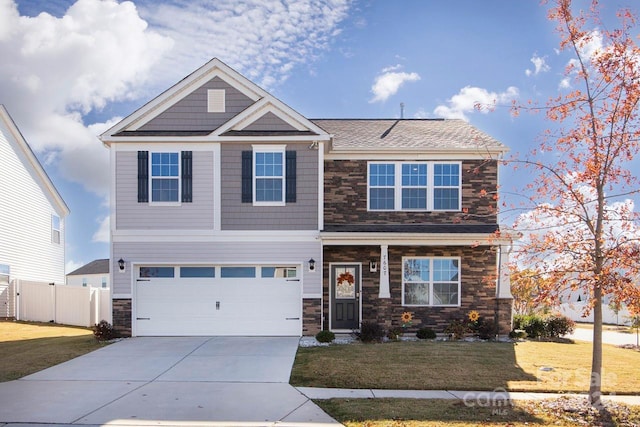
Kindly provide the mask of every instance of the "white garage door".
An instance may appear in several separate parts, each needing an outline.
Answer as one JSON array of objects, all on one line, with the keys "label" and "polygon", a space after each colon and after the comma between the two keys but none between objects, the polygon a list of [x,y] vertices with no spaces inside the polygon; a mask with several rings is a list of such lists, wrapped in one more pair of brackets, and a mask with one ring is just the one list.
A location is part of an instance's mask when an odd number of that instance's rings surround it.
[{"label": "white garage door", "polygon": [[302,314],[301,281],[299,268],[291,266],[142,266],[137,269],[135,304],[135,334],[139,336],[188,336],[215,335],[248,336],[300,336],[302,331]]}]

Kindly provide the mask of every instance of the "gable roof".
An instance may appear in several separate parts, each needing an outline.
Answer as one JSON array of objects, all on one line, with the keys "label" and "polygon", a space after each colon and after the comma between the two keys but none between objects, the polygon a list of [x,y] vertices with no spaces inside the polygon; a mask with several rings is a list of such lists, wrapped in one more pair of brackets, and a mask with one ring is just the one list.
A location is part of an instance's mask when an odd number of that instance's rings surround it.
[{"label": "gable roof", "polygon": [[97,259],[67,274],[67,276],[76,275],[102,274],[108,274],[110,270],[110,259]]},{"label": "gable roof", "polygon": [[23,136],[4,105],[0,104],[0,134],[5,134],[5,138],[11,143],[13,141],[15,147],[19,149],[28,162],[26,166],[30,166],[35,173],[35,178],[42,189],[49,197],[58,212],[59,216],[64,217],[68,215],[70,211],[67,205],[61,196],[31,148]]},{"label": "gable roof", "polygon": [[[263,137],[284,138],[293,138],[297,140],[328,140],[329,136],[319,127],[291,108],[216,58],[214,58],[124,119],[103,133],[100,138],[107,147],[113,142],[140,141],[175,142],[175,137],[180,137],[181,141],[210,141],[233,140],[241,136],[244,141]],[[223,123],[212,121],[208,124],[200,124],[198,128],[182,129],[162,128],[162,125],[148,126],[152,121],[170,110],[191,95],[203,90],[214,81],[218,84],[224,83],[236,93],[236,100],[242,98],[241,108],[236,103],[232,118],[222,114],[218,119],[225,118]],[[254,125],[266,116],[280,120],[283,125],[283,129],[260,129]],[[195,112],[193,105],[180,105],[185,111]],[[210,118],[217,113],[208,113],[199,109],[198,114],[208,114]],[[198,102],[203,102],[202,94],[198,93]]]},{"label": "gable roof", "polygon": [[456,119],[312,119],[312,121],[332,136],[331,152],[369,152],[408,151],[431,152],[465,152],[479,154],[501,154],[507,152],[508,148],[497,140],[462,120]]}]

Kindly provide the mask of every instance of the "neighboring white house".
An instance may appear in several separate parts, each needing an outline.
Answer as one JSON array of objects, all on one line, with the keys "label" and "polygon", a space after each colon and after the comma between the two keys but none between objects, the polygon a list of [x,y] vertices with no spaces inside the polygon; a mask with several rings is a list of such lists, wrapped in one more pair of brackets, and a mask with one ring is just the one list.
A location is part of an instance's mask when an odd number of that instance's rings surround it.
[{"label": "neighboring white house", "polygon": [[69,209],[41,165],[4,106],[0,104],[0,217],[0,317],[13,317],[12,296],[9,284],[18,280],[64,284],[65,280],[65,218],[69,213]]},{"label": "neighboring white house", "polygon": [[110,259],[97,259],[73,271],[66,276],[66,285],[76,286],[100,288],[109,288],[109,269]]}]

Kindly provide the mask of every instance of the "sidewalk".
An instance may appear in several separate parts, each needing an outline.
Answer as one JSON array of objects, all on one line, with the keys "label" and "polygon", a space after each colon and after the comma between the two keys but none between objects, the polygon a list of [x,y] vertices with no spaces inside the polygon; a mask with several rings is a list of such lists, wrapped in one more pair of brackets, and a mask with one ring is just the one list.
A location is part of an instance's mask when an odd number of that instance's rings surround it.
[{"label": "sidewalk", "polygon": [[[298,391],[310,399],[322,400],[334,398],[353,399],[398,398],[421,399],[457,399],[467,402],[496,402],[514,400],[532,400],[555,399],[561,397],[587,397],[583,394],[558,393],[514,392],[510,392],[503,389],[497,389],[493,391],[466,391],[444,390],[393,390],[371,389],[341,389],[329,388],[295,387]],[[628,395],[605,395],[602,400],[633,405],[640,405],[640,396]]]}]

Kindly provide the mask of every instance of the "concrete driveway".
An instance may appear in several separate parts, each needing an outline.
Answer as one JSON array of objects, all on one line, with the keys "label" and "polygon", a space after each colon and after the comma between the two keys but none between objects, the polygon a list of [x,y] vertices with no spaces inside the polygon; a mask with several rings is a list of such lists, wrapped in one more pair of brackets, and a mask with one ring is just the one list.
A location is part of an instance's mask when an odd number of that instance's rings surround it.
[{"label": "concrete driveway", "polygon": [[217,425],[273,425],[338,424],[334,420],[288,383],[299,339],[295,337],[146,337],[127,339],[80,357],[12,382],[0,383],[0,424],[41,423],[67,425]]}]

